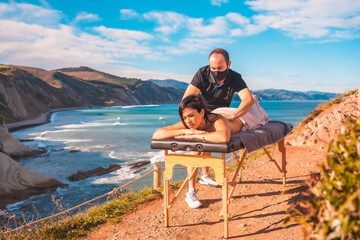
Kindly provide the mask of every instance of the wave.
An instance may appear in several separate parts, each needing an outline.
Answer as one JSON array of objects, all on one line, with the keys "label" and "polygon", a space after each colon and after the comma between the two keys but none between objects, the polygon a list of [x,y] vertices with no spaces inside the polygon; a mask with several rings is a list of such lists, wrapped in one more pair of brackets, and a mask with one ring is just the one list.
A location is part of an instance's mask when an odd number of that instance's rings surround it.
[{"label": "wave", "polygon": [[149,152],[150,158],[150,160],[152,164],[156,162],[164,162],[165,160],[165,156],[164,151],[159,151],[155,152]]},{"label": "wave", "polygon": [[63,148],[63,149],[70,150],[78,150],[82,152],[87,152],[100,151],[109,148],[114,147],[116,146],[112,145],[106,144],[107,145],[102,145],[86,146],[68,146]]},{"label": "wave", "polygon": [[118,154],[114,151],[111,151],[108,156],[111,158],[116,159],[122,159],[120,158],[119,158]]},{"label": "wave", "polygon": [[125,106],[121,107],[126,109],[129,108],[146,107],[155,107],[160,105],[130,105],[129,106]]},{"label": "wave", "polygon": [[37,136],[39,137],[35,137],[34,140],[47,141],[55,141],[67,143],[71,143],[86,142],[91,142],[95,140],[93,139],[70,139],[54,137],[47,137]]},{"label": "wave", "polygon": [[71,143],[86,142],[91,142],[95,140],[93,139],[58,139],[55,141],[61,141],[65,143]]},{"label": "wave", "polygon": [[9,204],[6,207],[6,211],[10,212],[17,211],[21,210],[22,209],[24,205],[36,205],[36,203],[40,202],[40,199],[44,196],[50,195],[49,194],[48,192],[40,194],[32,196],[29,198],[15,203]]},{"label": "wave", "polygon": [[122,167],[122,168],[111,173],[111,175],[116,175],[112,177],[105,177],[96,179],[90,183],[95,184],[118,184],[123,183],[124,180],[127,180],[132,179],[140,175],[133,172],[135,170],[131,170],[130,167],[126,166]]},{"label": "wave", "polygon": [[148,152],[140,153],[142,152],[120,152],[112,151],[108,154],[108,158],[109,157],[113,159],[124,160],[130,161],[135,160],[133,161],[140,160],[148,159],[150,156]]},{"label": "wave", "polygon": [[38,132],[30,133],[29,136],[43,137],[44,135],[49,134],[56,133],[73,132],[78,132],[87,131],[83,129],[60,129],[62,130],[58,130],[50,131],[50,130],[42,132]]},{"label": "wave", "polygon": [[111,126],[118,125],[129,125],[126,123],[121,123],[117,122],[113,123],[100,123],[92,122],[94,123],[90,123],[72,124],[60,126],[57,128],[74,129],[80,128],[95,127]]}]

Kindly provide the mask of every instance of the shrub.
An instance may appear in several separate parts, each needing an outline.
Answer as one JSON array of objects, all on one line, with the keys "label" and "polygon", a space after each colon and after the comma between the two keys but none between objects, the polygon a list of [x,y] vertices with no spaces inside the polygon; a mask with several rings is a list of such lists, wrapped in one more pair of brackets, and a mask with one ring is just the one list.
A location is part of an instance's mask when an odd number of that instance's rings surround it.
[{"label": "shrub", "polygon": [[94,229],[95,227],[108,221],[118,222],[121,221],[121,217],[125,214],[141,204],[145,204],[150,201],[154,200],[160,196],[160,192],[154,189],[145,189],[136,194],[132,193],[124,194],[118,197],[116,192],[112,200],[108,197],[108,201],[100,205],[96,205],[84,212],[80,212],[74,215],[64,215],[63,218],[50,220],[38,225],[35,225],[30,228],[25,228],[13,233],[4,235],[0,228],[0,240],[11,239],[37,239],[41,240],[56,239],[78,239]]},{"label": "shrub", "polygon": [[355,120],[348,120],[337,141],[331,144],[328,149],[329,153],[327,158],[328,168],[324,165],[320,166],[321,170],[321,176],[320,181],[308,189],[311,197],[302,204],[306,209],[305,213],[297,210],[295,220],[305,226],[305,238],[310,239],[360,239],[360,119]]}]

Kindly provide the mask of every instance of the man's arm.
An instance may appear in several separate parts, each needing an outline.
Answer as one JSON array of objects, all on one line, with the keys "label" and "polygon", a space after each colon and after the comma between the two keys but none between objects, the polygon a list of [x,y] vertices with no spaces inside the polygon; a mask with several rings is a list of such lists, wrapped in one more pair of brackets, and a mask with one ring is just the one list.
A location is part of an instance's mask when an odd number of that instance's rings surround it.
[{"label": "man's arm", "polygon": [[228,116],[226,116],[228,120],[233,120],[242,116],[248,112],[252,106],[254,102],[252,95],[250,92],[248,88],[245,88],[240,91],[239,92],[238,94],[241,100],[241,102],[239,106],[236,111],[232,114]]},{"label": "man's arm", "polygon": [[187,96],[192,95],[196,95],[200,93],[200,89],[191,84],[190,83],[186,90],[184,94],[182,99],[183,99]]}]

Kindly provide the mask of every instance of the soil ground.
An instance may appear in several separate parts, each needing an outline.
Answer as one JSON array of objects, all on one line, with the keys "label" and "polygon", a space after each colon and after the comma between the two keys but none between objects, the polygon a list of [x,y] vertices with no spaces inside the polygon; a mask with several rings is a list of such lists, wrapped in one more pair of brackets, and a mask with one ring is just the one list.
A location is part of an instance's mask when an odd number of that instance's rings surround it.
[{"label": "soil ground", "polygon": [[[318,165],[326,161],[326,150],[312,147],[286,146],[287,154],[287,185],[283,187],[281,174],[273,163],[265,155],[246,163],[242,175],[242,181],[236,188],[230,203],[229,212],[230,210],[229,233],[230,239],[273,240],[296,240],[303,239],[303,231],[301,226],[295,222],[290,222],[285,228],[283,222],[288,215],[287,210],[302,198],[301,193],[304,189],[303,182],[319,171]],[[140,206],[132,212],[124,216],[120,223],[107,222],[83,238],[87,240],[104,239],[195,239],[223,239],[224,220],[219,215],[221,208],[221,189],[197,184],[198,196],[203,205],[198,209],[190,209],[184,200],[185,196],[185,190],[181,193],[178,200],[170,210],[170,227],[164,227],[163,202],[162,198]],[[277,149],[270,153],[281,166],[281,154]],[[227,173],[232,177],[234,170]],[[176,194],[174,189],[170,195]]]}]

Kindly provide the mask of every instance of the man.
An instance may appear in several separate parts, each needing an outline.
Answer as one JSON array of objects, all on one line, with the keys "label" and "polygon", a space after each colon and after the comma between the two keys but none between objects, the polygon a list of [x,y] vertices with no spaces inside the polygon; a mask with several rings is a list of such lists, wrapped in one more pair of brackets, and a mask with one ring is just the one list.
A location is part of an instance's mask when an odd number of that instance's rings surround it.
[{"label": "man", "polygon": [[[238,94],[241,100],[241,102],[237,109],[232,114],[224,115],[230,121],[240,117],[249,111],[254,102],[251,94],[240,74],[230,69],[231,63],[228,52],[220,47],[212,51],[209,56],[209,65],[200,68],[187,88],[184,94],[183,98],[189,95],[200,94],[205,98],[205,106],[207,110],[211,111],[217,108],[230,106],[234,93]],[[194,181],[189,181],[189,189],[185,199],[188,204],[191,208],[197,208],[201,206],[201,204],[198,199],[194,187]],[[217,182],[209,175],[209,167],[203,167],[202,175],[199,182],[201,184],[213,186],[218,186]],[[188,168],[188,173],[190,174],[193,168]]]},{"label": "man", "polygon": [[226,117],[231,120],[242,116],[249,111],[253,103],[253,99],[251,94],[240,74],[230,69],[231,63],[228,52],[222,48],[218,48],[213,50],[209,56],[209,65],[201,68],[198,71],[195,75],[192,81],[186,90],[183,97],[184,98],[189,95],[200,93],[206,100],[206,108],[211,111],[220,107],[229,107],[234,93],[238,94],[241,100],[240,104],[236,111],[230,116]]}]

